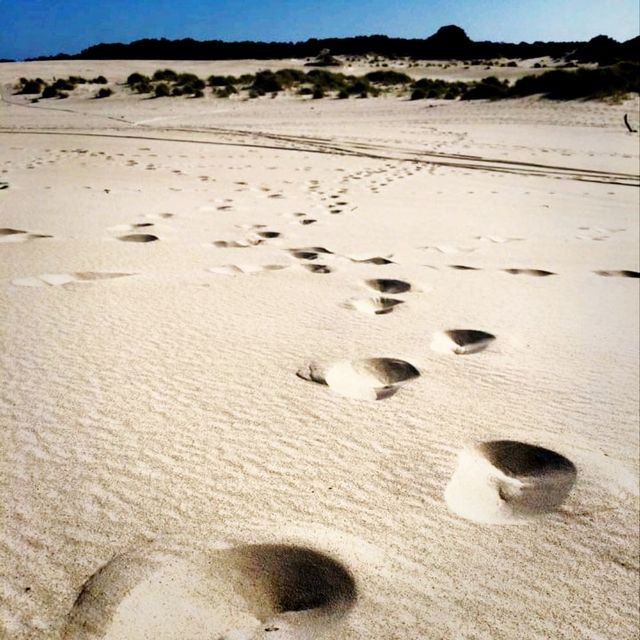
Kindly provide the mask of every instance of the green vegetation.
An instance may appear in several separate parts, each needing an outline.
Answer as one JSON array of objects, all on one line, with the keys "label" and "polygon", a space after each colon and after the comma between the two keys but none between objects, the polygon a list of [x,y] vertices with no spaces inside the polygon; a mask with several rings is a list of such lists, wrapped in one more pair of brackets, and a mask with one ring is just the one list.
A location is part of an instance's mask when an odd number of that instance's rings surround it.
[{"label": "green vegetation", "polygon": [[[472,82],[451,82],[439,79],[424,78],[414,81],[407,74],[387,69],[369,72],[363,76],[355,76],[316,67],[308,71],[288,68],[275,71],[265,70],[237,77],[228,75],[210,75],[206,81],[191,73],[178,73],[170,69],[157,69],[151,77],[137,72],[131,73],[125,83],[131,90],[139,94],[151,94],[156,97],[187,96],[203,98],[207,86],[212,87],[211,95],[217,98],[228,98],[241,92],[250,99],[268,95],[275,98],[279,92],[286,91],[315,99],[330,97],[345,99],[355,96],[362,98],[386,94],[408,97],[412,101],[427,99],[495,100],[536,95],[555,100],[619,98],[630,93],[640,93],[640,62],[619,62],[613,65],[588,68],[566,64],[535,75],[523,76],[513,83],[491,76]],[[43,98],[64,98],[80,84],[108,84],[104,75],[88,80],[78,76],[56,79],[50,84],[39,78],[20,78],[14,88],[17,94],[39,94]],[[515,61],[498,63],[494,60],[473,60],[469,64],[489,64],[493,66],[518,66]],[[104,87],[95,94],[95,98],[104,98],[113,94],[111,89]],[[533,66],[541,69],[540,62]]]}]

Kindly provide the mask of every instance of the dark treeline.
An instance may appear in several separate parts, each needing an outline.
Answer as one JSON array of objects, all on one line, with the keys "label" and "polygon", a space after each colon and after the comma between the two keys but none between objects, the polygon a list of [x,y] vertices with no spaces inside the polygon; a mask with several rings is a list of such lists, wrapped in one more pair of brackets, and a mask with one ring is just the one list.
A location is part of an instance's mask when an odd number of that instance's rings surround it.
[{"label": "dark treeline", "polygon": [[303,42],[256,42],[252,41],[226,42],[218,40],[198,41],[189,38],[177,40],[157,39],[141,39],[128,44],[116,43],[92,45],[75,55],[61,54],[55,56],[32,58],[33,60],[74,59],[152,59],[211,60],[308,58],[317,56],[322,50],[328,50],[334,55],[356,56],[372,53],[385,56],[408,56],[416,59],[453,60],[506,57],[523,59],[546,56],[606,64],[611,64],[621,60],[639,60],[640,37],[621,43],[605,36],[598,36],[587,42],[571,42],[497,43],[486,41],[472,41],[460,27],[451,25],[441,28],[433,35],[425,39],[412,39],[396,38],[380,35],[318,39],[312,38]]}]

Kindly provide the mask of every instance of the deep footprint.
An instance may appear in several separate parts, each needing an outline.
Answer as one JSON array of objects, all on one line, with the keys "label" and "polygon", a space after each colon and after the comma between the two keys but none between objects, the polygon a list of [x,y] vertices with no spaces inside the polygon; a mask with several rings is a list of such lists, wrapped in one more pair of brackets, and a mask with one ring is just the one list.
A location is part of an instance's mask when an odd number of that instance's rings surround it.
[{"label": "deep footprint", "polygon": [[411,284],[405,281],[393,279],[370,279],[365,281],[365,283],[369,288],[381,293],[400,294],[410,291],[412,287]]},{"label": "deep footprint", "polygon": [[404,303],[404,301],[399,299],[383,297],[372,297],[370,298],[363,298],[353,299],[344,304],[346,307],[368,315],[381,315],[393,312],[396,306]]},{"label": "deep footprint", "polygon": [[465,518],[476,522],[500,524],[517,524],[552,513],[562,505],[568,496],[576,480],[577,472],[575,465],[565,457],[551,450],[530,444],[508,440],[501,440],[482,443],[459,454],[458,465],[445,491],[445,499],[451,511]]},{"label": "deep footprint", "polygon": [[617,277],[640,278],[640,272],[631,270],[600,270],[593,272],[599,275],[605,277]]},{"label": "deep footprint", "polygon": [[120,640],[124,638],[173,638],[243,640],[266,638],[297,640],[322,637],[329,633],[334,637],[358,598],[356,581],[349,569],[337,560],[319,551],[301,546],[278,544],[241,545],[195,553],[159,549],[145,552],[131,552],[119,555],[102,567],[83,584],[67,619],[62,640]]},{"label": "deep footprint", "polygon": [[388,398],[395,394],[403,384],[420,376],[420,372],[412,365],[405,361],[393,358],[369,358],[350,361],[345,360],[330,364],[311,362],[297,371],[296,375],[302,379],[320,384],[327,385],[333,391],[339,395],[352,398],[370,400],[378,400]]},{"label": "deep footprint", "polygon": [[434,336],[430,346],[434,351],[452,353],[460,355],[476,353],[485,349],[495,340],[495,336],[490,333],[478,330],[455,329],[453,330],[447,330]]},{"label": "deep footprint", "polygon": [[554,272],[546,271],[547,270],[533,269],[508,268],[502,270],[510,274],[543,277],[554,275],[556,275]]},{"label": "deep footprint", "polygon": [[140,243],[146,243],[158,241],[159,239],[158,237],[152,234],[129,234],[124,236],[120,236],[118,239],[125,242]]}]

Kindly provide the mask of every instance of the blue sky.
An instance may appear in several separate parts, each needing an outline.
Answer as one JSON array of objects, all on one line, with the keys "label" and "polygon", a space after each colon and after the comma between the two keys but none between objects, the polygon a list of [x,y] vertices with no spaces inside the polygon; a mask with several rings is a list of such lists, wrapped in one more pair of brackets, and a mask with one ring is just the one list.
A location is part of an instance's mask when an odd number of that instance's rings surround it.
[{"label": "blue sky", "polygon": [[542,40],[586,40],[601,33],[623,41],[639,34],[638,0],[385,0],[245,0],[241,2],[208,0],[0,0],[0,58],[20,58],[61,52],[76,53],[87,46],[101,42],[126,42],[145,37],[279,41],[304,40],[310,37],[321,37],[378,34],[402,37],[426,37],[443,25],[456,24],[464,28],[472,39],[516,42]]}]

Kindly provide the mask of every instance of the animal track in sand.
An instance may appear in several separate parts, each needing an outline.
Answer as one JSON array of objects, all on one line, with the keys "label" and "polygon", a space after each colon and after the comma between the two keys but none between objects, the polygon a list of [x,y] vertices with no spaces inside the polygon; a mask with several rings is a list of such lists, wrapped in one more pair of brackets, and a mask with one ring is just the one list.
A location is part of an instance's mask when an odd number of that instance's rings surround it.
[{"label": "animal track in sand", "polygon": [[395,394],[403,384],[420,376],[420,372],[412,365],[405,361],[393,358],[369,358],[349,361],[345,360],[330,364],[311,362],[300,369],[295,373],[301,379],[329,386],[330,389],[339,395],[358,399],[377,400],[388,398]]},{"label": "animal track in sand", "polygon": [[54,286],[60,286],[75,283],[112,279],[136,275],[132,273],[85,272],[71,272],[73,273],[53,274],[42,274],[35,276],[15,279],[10,282],[15,286],[35,287]]},{"label": "animal track in sand", "polygon": [[454,329],[435,334],[431,343],[431,347],[434,351],[452,353],[460,355],[476,353],[485,349],[489,344],[495,340],[495,336],[490,333],[478,330]]},{"label": "animal track in sand", "polygon": [[450,510],[460,516],[476,522],[502,524],[517,524],[548,514],[558,509],[566,499],[576,481],[577,473],[575,465],[565,457],[553,451],[534,445],[508,440],[497,440],[483,443],[460,452],[457,467],[445,491],[445,500]]},{"label": "animal track in sand", "polygon": [[406,293],[412,289],[412,285],[405,281],[394,279],[370,279],[365,281],[365,285],[372,290],[382,293],[399,294]]},{"label": "animal track in sand", "polygon": [[118,237],[118,240],[125,242],[138,243],[145,243],[154,242],[159,240],[158,236],[151,234],[129,234],[122,236]]},{"label": "animal track in sand", "polygon": [[54,236],[46,234],[33,233],[23,230],[11,228],[0,228],[0,243],[23,243],[32,240],[51,238]]},{"label": "animal track in sand", "polygon": [[261,639],[302,640],[320,639],[329,632],[334,638],[347,612],[355,605],[358,597],[357,583],[350,570],[339,561],[326,554],[307,547],[281,544],[255,544],[215,549],[197,553],[166,551],[131,552],[119,555],[102,567],[83,584],[67,619],[62,640],[121,640],[125,638],[188,638],[192,640],[257,640]]},{"label": "animal track in sand", "polygon": [[619,277],[640,278],[640,272],[631,270],[600,270],[593,272],[596,274],[605,277]]},{"label": "animal track in sand", "polygon": [[553,272],[537,269],[506,268],[508,269],[503,269],[504,272],[511,274],[520,275],[524,275],[540,277],[544,277],[553,275],[557,275]]},{"label": "animal track in sand", "polygon": [[358,298],[347,301],[344,306],[347,308],[355,310],[368,315],[383,315],[393,312],[396,306],[404,303],[405,301],[393,298],[379,297],[372,297],[368,298]]}]

